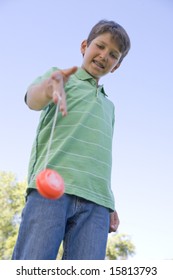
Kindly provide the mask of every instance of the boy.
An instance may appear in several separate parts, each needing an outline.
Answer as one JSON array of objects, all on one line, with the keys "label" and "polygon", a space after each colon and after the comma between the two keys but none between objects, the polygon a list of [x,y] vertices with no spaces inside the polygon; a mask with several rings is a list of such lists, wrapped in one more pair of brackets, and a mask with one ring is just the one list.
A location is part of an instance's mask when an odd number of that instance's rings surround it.
[{"label": "boy", "polygon": [[[44,75],[40,77],[29,87],[25,99],[30,109],[42,111],[35,141],[32,149],[29,167],[27,197],[26,205],[23,211],[19,234],[13,254],[13,259],[48,259],[56,259],[57,254],[62,240],[64,250],[62,259],[77,260],[95,260],[104,259],[105,255],[108,233],[117,230],[119,223],[118,215],[114,208],[114,199],[110,184],[111,179],[112,145],[112,139],[114,123],[114,106],[108,99],[103,87],[99,83],[99,79],[110,72],[113,73],[120,65],[130,48],[130,40],[125,30],[118,24],[113,21],[101,20],[92,28],[87,40],[82,41],[81,50],[84,59],[80,68],[74,67],[64,70],[53,68]],[[60,111],[58,115],[49,157],[47,167],[56,170],[65,180],[65,193],[59,200],[50,200],[43,197],[36,191],[35,179],[37,175],[44,167],[44,161],[56,106],[60,98]]]}]

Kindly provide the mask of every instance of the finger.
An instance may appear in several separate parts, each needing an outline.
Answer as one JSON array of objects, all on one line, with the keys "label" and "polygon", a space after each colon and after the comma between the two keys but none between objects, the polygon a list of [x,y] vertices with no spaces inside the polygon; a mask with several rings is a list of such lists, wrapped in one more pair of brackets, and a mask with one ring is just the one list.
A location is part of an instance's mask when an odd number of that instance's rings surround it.
[{"label": "finger", "polygon": [[53,101],[55,104],[60,103],[62,98],[61,97],[58,91],[54,91],[53,94]]},{"label": "finger", "polygon": [[63,78],[63,82],[66,82],[70,76],[71,75],[75,73],[77,71],[78,67],[75,66],[67,69],[55,71],[56,72],[52,73],[51,78],[56,81],[59,82],[61,82]]},{"label": "finger", "polygon": [[60,104],[60,110],[63,116],[66,116],[67,114],[67,109],[66,100],[66,96],[65,91],[63,91]]},{"label": "finger", "polygon": [[109,233],[114,232],[116,232],[116,228],[114,226],[110,226]]},{"label": "finger", "polygon": [[61,97],[56,95],[55,97],[54,95],[53,102],[58,105],[56,106],[59,106],[59,108],[62,114],[62,116],[66,116],[67,115],[67,111],[66,100],[63,100],[63,102]]},{"label": "finger", "polygon": [[118,221],[115,221],[111,223],[110,226],[110,230],[114,232],[118,229],[119,224]]},{"label": "finger", "polygon": [[114,212],[110,214],[110,232],[114,232],[117,231],[119,224],[120,223],[118,215],[116,211],[114,211]]},{"label": "finger", "polygon": [[51,77],[53,80],[53,82],[57,82],[61,84],[62,86],[63,82],[63,79],[61,71],[57,71],[53,73],[52,73]]},{"label": "finger", "polygon": [[112,224],[111,226],[110,224],[109,232],[111,233],[112,232],[116,232],[118,228],[119,225],[117,224]]},{"label": "finger", "polygon": [[77,71],[78,67],[74,66],[68,69],[61,70],[62,76],[63,74],[64,82],[66,82],[70,76],[71,75],[75,73]]}]

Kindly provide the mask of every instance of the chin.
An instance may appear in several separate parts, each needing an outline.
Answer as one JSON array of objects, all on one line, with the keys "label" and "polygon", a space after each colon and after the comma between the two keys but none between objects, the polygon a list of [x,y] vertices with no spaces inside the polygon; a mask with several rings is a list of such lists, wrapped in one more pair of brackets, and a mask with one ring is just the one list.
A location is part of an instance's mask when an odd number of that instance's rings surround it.
[{"label": "chin", "polygon": [[103,75],[97,75],[99,74],[94,72],[96,71],[93,71],[91,68],[91,70],[84,67],[83,68],[84,70],[94,78],[98,81]]}]

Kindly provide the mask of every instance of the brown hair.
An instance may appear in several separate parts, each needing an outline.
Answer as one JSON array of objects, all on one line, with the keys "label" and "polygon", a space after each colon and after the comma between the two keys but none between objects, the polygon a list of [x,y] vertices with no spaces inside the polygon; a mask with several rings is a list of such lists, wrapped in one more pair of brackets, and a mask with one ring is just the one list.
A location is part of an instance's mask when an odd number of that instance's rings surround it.
[{"label": "brown hair", "polygon": [[89,34],[87,40],[87,45],[89,46],[92,40],[104,33],[110,33],[118,46],[119,50],[122,54],[119,63],[121,63],[123,59],[127,54],[131,46],[130,39],[127,33],[123,27],[117,23],[113,21],[104,20],[100,20],[96,25],[94,25]]}]

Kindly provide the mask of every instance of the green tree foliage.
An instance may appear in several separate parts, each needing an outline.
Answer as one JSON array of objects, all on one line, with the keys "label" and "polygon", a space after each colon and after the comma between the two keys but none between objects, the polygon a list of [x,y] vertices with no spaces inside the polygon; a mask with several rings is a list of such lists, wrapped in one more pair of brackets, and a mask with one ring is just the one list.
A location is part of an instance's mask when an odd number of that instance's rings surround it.
[{"label": "green tree foliage", "polygon": [[[106,254],[106,259],[109,260],[124,260],[129,258],[127,257],[132,257],[135,253],[135,247],[131,241],[130,236],[125,234],[120,234],[112,233],[114,234],[109,234],[107,245]],[[61,260],[63,253],[63,247],[61,243],[60,249],[58,254],[57,259]]]},{"label": "green tree foliage", "polygon": [[26,187],[26,181],[22,182],[17,182],[15,175],[11,173],[4,172],[0,172],[0,228],[0,259],[5,260],[10,259],[15,242],[18,230],[20,219],[21,213],[25,200],[24,195]]},{"label": "green tree foliage", "polygon": [[[0,260],[7,260],[11,259],[12,252],[14,247],[17,236],[19,226],[21,218],[21,214],[25,201],[25,193],[27,184],[25,180],[21,182],[18,182],[14,174],[5,172],[0,172],[0,234]],[[110,234],[108,239],[106,255],[106,259],[111,260],[122,259],[126,259],[130,256],[133,256],[135,248],[131,241],[129,236],[124,234]],[[57,257],[57,259],[61,259],[63,252],[62,243]]]},{"label": "green tree foliage", "polygon": [[133,243],[132,243],[129,235],[123,234],[117,234],[113,233],[115,234],[110,234],[108,240],[106,254],[106,259],[111,260],[120,260],[127,259],[131,256],[132,257],[135,253],[135,247]]}]

